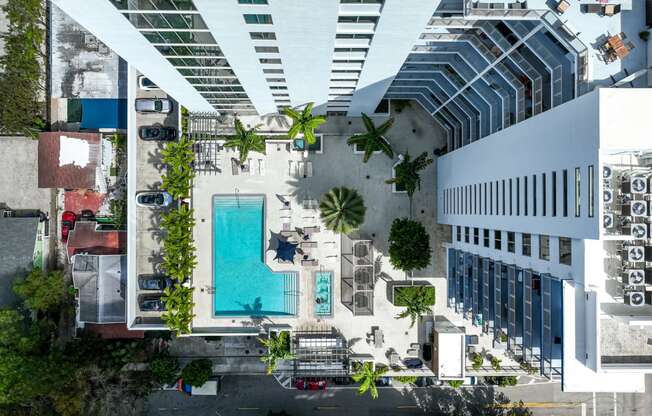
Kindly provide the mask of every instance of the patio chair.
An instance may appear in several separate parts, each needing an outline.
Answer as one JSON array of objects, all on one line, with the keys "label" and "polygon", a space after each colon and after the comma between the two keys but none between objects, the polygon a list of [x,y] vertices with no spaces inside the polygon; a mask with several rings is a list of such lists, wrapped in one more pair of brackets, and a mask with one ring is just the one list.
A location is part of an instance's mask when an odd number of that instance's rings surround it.
[{"label": "patio chair", "polygon": [[570,3],[566,0],[560,0],[557,5],[556,9],[559,14],[561,14],[565,13],[570,6]]},{"label": "patio chair", "polygon": [[301,261],[302,266],[311,267],[315,267],[319,265],[319,263],[317,259],[307,259]]},{"label": "patio chair", "polygon": [[635,46],[632,42],[628,42],[627,41],[626,46],[630,51],[634,49],[635,47]]},{"label": "patio chair", "polygon": [[304,234],[312,234],[320,232],[320,227],[318,226],[312,226],[308,227],[304,227],[303,230]]},{"label": "patio chair", "polygon": [[621,40],[623,40],[627,39],[627,36],[625,32],[620,32],[618,36],[619,36]]}]

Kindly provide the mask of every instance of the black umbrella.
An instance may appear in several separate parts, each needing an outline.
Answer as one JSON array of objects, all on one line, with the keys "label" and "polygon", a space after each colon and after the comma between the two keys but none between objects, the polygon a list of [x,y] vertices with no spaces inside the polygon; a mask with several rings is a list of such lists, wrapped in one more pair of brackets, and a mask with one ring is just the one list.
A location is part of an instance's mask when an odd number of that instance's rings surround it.
[{"label": "black umbrella", "polygon": [[273,260],[279,259],[283,261],[290,261],[294,264],[294,257],[296,254],[298,244],[295,244],[279,239],[278,243],[278,247],[276,249],[276,256]]}]

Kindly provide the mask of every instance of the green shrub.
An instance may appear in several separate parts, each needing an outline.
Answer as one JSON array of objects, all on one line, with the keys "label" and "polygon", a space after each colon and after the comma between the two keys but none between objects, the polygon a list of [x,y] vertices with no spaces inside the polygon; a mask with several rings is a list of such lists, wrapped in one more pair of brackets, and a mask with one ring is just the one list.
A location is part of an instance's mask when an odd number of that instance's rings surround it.
[{"label": "green shrub", "polygon": [[517,377],[513,376],[498,376],[494,377],[490,376],[488,377],[484,377],[484,381],[488,384],[493,385],[497,385],[502,387],[515,386],[518,382]]},{"label": "green shrub", "polygon": [[407,271],[426,268],[431,264],[431,257],[432,251],[430,245],[430,238],[423,225],[417,221],[412,220],[405,218],[398,218],[393,221],[391,226],[389,238],[389,247],[390,263],[396,268],[400,270]]},{"label": "green shrub", "polygon": [[483,356],[482,355],[478,353],[474,353],[472,357],[472,366],[474,370],[478,370],[482,367],[484,360]]},{"label": "green shrub", "polygon": [[184,367],[181,373],[181,377],[185,383],[189,384],[196,387],[199,387],[205,384],[211,376],[213,372],[213,368],[212,361],[208,359],[198,359],[192,361]]},{"label": "green shrub", "polygon": [[501,361],[500,359],[496,357],[492,357],[491,360],[491,365],[493,369],[497,371],[501,369]]},{"label": "green shrub", "polygon": [[457,388],[461,387],[463,384],[463,380],[451,380],[447,383],[451,386],[449,387]]},{"label": "green shrub", "polygon": [[30,309],[40,312],[53,312],[69,298],[69,286],[65,281],[63,272],[57,270],[46,272],[39,269],[34,269],[23,279],[18,280],[14,282],[13,287],[14,292],[19,296],[24,299],[26,306]]},{"label": "green shrub", "polygon": [[644,31],[639,32],[639,35],[640,39],[646,42],[648,41],[650,36],[650,32],[646,30]]},{"label": "green shrub", "polygon": [[398,381],[405,384],[415,384],[417,380],[417,376],[395,376],[394,378]]},{"label": "green shrub", "polygon": [[155,357],[150,363],[149,366],[155,381],[161,385],[174,383],[177,379],[179,372],[179,365],[177,359],[166,354]]},{"label": "green shrub", "polygon": [[424,303],[428,305],[435,305],[435,287],[428,285],[418,285],[416,286],[410,286],[404,287],[398,286],[393,288],[394,292],[394,306],[404,307],[409,305],[409,299],[414,298],[418,292],[422,292],[425,296]]}]

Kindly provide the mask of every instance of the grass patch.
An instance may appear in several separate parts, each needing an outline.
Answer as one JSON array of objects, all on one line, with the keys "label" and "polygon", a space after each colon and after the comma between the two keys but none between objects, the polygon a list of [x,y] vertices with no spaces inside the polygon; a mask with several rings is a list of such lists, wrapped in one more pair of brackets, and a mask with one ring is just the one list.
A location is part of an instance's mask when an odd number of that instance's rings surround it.
[{"label": "grass patch", "polygon": [[434,286],[416,285],[418,286],[406,286],[408,287],[395,286],[393,289],[393,294],[394,306],[408,306],[408,304],[402,300],[407,298],[411,298],[415,296],[416,292],[423,290],[425,291],[425,296],[426,304],[431,305],[435,305],[435,290]]}]

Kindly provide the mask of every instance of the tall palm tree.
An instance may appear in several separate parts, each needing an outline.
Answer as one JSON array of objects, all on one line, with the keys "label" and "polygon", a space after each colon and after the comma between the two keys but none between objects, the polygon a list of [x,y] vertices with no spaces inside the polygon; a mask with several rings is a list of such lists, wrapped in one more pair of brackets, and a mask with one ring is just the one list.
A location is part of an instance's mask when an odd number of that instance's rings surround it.
[{"label": "tall palm tree", "polygon": [[340,233],[346,234],[360,227],[364,220],[366,209],[363,199],[357,191],[344,187],[336,187],[323,195],[320,204],[320,216],[327,229]]},{"label": "tall palm tree", "polygon": [[357,363],[355,370],[357,372],[350,377],[356,382],[361,383],[356,394],[361,395],[369,391],[372,399],[376,399],[378,396],[378,390],[376,386],[376,382],[381,376],[387,372],[387,368],[385,367],[373,368],[372,363],[368,362],[361,364]]},{"label": "tall palm tree", "polygon": [[195,157],[193,149],[194,142],[183,135],[180,140],[176,142],[169,142],[162,151],[162,160],[166,167],[166,172],[162,178],[162,183],[161,187],[167,191],[176,199],[186,196],[190,193],[191,186],[191,182],[195,175],[195,171],[191,168]]},{"label": "tall palm tree", "polygon": [[267,349],[267,353],[261,357],[261,361],[267,364],[267,374],[271,375],[276,368],[279,360],[286,360],[293,359],[294,357],[290,350],[290,335],[288,331],[283,331],[277,336],[276,334],[272,333],[269,338],[265,339],[258,338],[259,340]]},{"label": "tall palm tree", "polygon": [[397,291],[396,294],[395,305],[405,305],[406,309],[394,318],[399,319],[410,317],[411,321],[410,329],[412,328],[419,317],[430,312],[433,304],[432,299],[431,288],[428,286],[414,286],[407,288],[408,290]]},{"label": "tall palm tree", "polygon": [[406,191],[409,198],[410,208],[410,215],[412,215],[412,202],[413,196],[416,190],[420,190],[421,180],[419,172],[434,162],[428,156],[428,152],[424,152],[412,161],[408,152],[406,153],[404,159],[395,168],[395,177],[386,181],[389,184],[395,184],[404,188]]},{"label": "tall palm tree", "polygon": [[362,113],[362,118],[367,132],[362,134],[357,134],[350,137],[347,141],[348,144],[355,146],[359,145],[364,147],[364,151],[363,162],[366,163],[375,151],[381,151],[387,155],[391,160],[394,155],[392,148],[385,135],[392,126],[394,122],[394,118],[390,118],[378,127],[376,127],[371,118],[364,113]]},{"label": "tall palm tree", "polygon": [[240,120],[236,118],[235,121],[235,135],[227,138],[224,146],[227,147],[237,148],[240,153],[239,163],[242,165],[246,162],[249,151],[253,151],[265,154],[265,139],[257,134],[258,124],[249,130],[245,129]]},{"label": "tall palm tree", "polygon": [[293,123],[288,132],[288,136],[292,139],[296,137],[298,133],[302,133],[308,144],[313,144],[316,142],[316,138],[314,134],[314,130],[326,121],[326,117],[322,115],[316,116],[312,115],[313,102],[307,104],[305,108],[300,112],[290,107],[286,107],[283,112],[292,119]]}]

